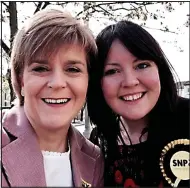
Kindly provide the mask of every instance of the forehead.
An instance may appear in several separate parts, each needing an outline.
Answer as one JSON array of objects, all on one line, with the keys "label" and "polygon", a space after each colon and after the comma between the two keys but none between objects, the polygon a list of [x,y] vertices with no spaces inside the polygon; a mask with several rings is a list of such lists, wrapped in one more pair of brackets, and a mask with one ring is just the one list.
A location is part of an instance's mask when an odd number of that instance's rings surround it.
[{"label": "forehead", "polygon": [[110,62],[114,62],[117,63],[125,61],[125,62],[128,61],[133,61],[137,59],[137,57],[136,57],[124,46],[122,42],[119,42],[121,41],[117,39],[115,40],[114,40],[109,50],[106,61],[106,64]]},{"label": "forehead", "polygon": [[40,50],[31,58],[31,63],[37,60],[42,61],[40,60],[44,61],[44,60],[48,62],[54,61],[54,59],[58,57],[62,58],[63,61],[66,60],[81,61],[86,61],[86,58],[87,54],[85,49],[81,44],[77,43],[72,43],[74,44],[64,44],[54,47],[56,48],[46,49],[48,48]]}]

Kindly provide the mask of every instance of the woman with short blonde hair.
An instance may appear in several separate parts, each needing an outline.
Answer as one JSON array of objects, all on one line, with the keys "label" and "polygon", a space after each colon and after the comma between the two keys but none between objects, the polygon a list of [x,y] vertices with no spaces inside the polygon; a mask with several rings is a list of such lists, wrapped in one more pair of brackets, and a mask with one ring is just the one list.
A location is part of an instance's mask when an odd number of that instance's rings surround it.
[{"label": "woman with short blonde hair", "polygon": [[75,19],[68,13],[63,12],[59,10],[51,9],[41,11],[35,14],[21,30],[15,35],[11,57],[11,62],[12,84],[18,100],[18,102],[12,109],[5,113],[3,118],[2,135],[2,186],[9,187],[75,187],[88,186],[99,187],[103,186],[103,159],[99,148],[83,137],[77,129],[71,125],[73,118],[77,115],[84,105],[88,86],[90,61],[94,61],[97,51],[93,36],[89,30]]}]

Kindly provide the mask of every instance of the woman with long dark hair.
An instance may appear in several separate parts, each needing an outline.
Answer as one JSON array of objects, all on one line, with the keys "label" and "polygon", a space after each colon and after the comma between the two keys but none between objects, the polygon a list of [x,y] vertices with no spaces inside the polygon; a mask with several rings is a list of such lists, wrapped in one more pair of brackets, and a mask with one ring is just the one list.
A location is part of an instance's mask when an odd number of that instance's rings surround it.
[{"label": "woman with long dark hair", "polygon": [[[189,137],[189,100],[178,96],[174,75],[175,71],[157,42],[149,33],[140,26],[129,21],[122,21],[104,28],[96,38],[96,42],[98,49],[98,58],[97,62],[91,65],[91,69],[87,100],[88,110],[89,115],[92,122],[96,126],[91,135],[90,140],[99,145],[104,152],[105,162],[105,186],[130,186],[134,187],[141,186],[155,186],[173,184],[176,178],[173,174],[167,162],[162,165],[160,159],[163,148],[172,141],[180,139],[186,142]],[[181,181],[179,185],[187,185],[187,181]],[[171,156],[166,158],[168,161]]]}]

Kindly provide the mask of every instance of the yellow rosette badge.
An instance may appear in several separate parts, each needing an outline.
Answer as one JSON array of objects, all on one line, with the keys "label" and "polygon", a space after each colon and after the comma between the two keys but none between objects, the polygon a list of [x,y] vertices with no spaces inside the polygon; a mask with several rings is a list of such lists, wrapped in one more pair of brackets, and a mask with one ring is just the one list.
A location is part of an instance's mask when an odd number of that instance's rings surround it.
[{"label": "yellow rosette badge", "polygon": [[[190,140],[186,139],[177,139],[179,140],[175,140],[167,144],[162,151],[160,159],[160,168],[163,175],[167,182],[173,187],[178,187],[179,183],[183,180],[189,180],[190,178],[190,153],[188,148],[188,151],[184,151],[183,146],[190,146]],[[172,176],[175,176],[175,179],[169,177],[168,169],[166,173],[166,167],[167,165],[165,161],[167,157],[169,164],[169,165]],[[173,153],[171,152],[172,148],[175,152],[170,158],[170,155]],[[181,148],[180,150],[180,145],[182,146]],[[176,147],[177,149],[179,151],[176,151]],[[168,153],[169,156],[167,156]]]}]

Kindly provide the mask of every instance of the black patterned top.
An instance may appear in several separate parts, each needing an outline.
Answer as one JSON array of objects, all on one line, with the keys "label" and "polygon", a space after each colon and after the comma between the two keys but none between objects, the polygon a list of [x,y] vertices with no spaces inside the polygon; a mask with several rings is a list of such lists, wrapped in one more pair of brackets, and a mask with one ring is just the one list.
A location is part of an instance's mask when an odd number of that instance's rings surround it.
[{"label": "black patterned top", "polygon": [[120,145],[119,148],[119,153],[116,160],[109,166],[106,180],[105,185],[119,187],[138,187],[144,185],[144,171],[145,167],[144,162],[144,151],[146,151],[145,147],[146,147],[147,142],[144,142],[137,144],[129,146],[130,145]]}]

